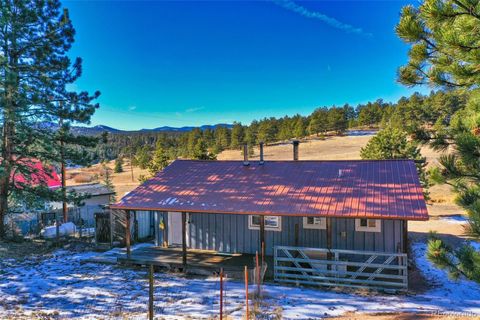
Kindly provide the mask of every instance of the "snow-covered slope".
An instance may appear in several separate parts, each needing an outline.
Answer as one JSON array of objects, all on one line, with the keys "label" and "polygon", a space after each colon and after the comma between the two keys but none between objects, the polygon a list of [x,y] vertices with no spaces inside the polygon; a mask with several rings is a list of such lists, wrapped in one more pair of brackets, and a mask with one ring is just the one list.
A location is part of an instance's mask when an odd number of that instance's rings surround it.
[{"label": "snow-covered slope", "polygon": [[[60,249],[53,256],[46,259],[33,259],[25,261],[6,260],[0,261],[0,318],[12,316],[39,314],[57,314],[62,318],[78,318],[91,319],[128,316],[143,319],[146,315],[148,292],[146,271],[121,268],[115,266],[81,262],[99,254],[92,252],[77,254]],[[447,312],[467,315],[480,314],[480,285],[464,280],[457,282],[449,280],[445,272],[433,268],[425,258],[426,244],[418,243],[413,246],[416,263],[434,287],[425,293],[418,295],[388,295],[378,294],[362,295],[339,293],[330,290],[289,287],[272,284],[264,285],[265,298],[260,310],[265,314],[282,314],[284,319],[316,319],[326,316],[340,315],[346,312],[398,312],[403,311],[437,313]],[[166,273],[156,273],[155,278],[155,303],[156,315],[165,319],[180,319],[188,317],[198,319],[218,316],[219,286],[218,278],[194,279]],[[225,308],[232,318],[241,319],[244,313],[244,288],[242,282],[227,281],[226,286]],[[119,248],[107,254],[111,256],[120,253]]]}]

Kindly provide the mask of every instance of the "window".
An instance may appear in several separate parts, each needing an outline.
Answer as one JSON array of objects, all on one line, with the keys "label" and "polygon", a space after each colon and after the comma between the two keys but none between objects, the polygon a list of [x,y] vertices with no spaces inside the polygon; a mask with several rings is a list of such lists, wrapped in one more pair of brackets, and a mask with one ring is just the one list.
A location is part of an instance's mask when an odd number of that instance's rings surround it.
[{"label": "window", "polygon": [[379,219],[356,219],[355,222],[355,229],[356,231],[365,232],[381,232],[381,220]]},{"label": "window", "polygon": [[303,220],[303,228],[306,229],[326,229],[326,218],[324,217],[304,217]]},{"label": "window", "polygon": [[[265,230],[272,231],[281,231],[281,217],[277,216],[264,216],[265,226]],[[248,228],[252,230],[259,230],[260,228],[260,220],[261,220],[259,215],[250,215],[249,218],[249,223]]]}]

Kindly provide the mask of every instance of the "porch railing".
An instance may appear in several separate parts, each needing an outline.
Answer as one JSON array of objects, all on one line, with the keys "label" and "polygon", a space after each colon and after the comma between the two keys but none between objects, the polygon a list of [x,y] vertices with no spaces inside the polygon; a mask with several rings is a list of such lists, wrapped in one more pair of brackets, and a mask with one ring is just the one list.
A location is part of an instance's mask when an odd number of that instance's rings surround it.
[{"label": "porch railing", "polygon": [[310,285],[342,287],[406,290],[408,286],[407,263],[407,255],[402,253],[390,253],[367,251],[362,251],[314,248],[282,246],[274,246],[274,277],[275,281],[287,283]]}]

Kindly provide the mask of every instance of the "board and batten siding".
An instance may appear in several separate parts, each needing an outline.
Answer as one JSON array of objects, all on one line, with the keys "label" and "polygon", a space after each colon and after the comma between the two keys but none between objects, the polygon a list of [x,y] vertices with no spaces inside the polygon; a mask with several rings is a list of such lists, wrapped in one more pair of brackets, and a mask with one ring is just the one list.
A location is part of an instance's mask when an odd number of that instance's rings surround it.
[{"label": "board and batten siding", "polygon": [[[228,253],[246,253],[255,254],[256,251],[260,251],[259,241],[259,230],[249,230],[248,225],[248,215],[228,214],[189,213],[187,223],[187,247],[194,249],[211,250]],[[339,218],[332,218],[332,249],[344,249],[366,251],[398,252],[403,250],[402,220],[382,220],[382,232],[355,232],[355,219]],[[283,216],[281,220],[281,231],[265,231],[266,254],[272,255],[274,246],[280,245],[319,248],[327,248],[327,235],[326,230],[318,229],[303,229],[303,217]],[[295,227],[298,223],[298,244],[295,243]]]}]

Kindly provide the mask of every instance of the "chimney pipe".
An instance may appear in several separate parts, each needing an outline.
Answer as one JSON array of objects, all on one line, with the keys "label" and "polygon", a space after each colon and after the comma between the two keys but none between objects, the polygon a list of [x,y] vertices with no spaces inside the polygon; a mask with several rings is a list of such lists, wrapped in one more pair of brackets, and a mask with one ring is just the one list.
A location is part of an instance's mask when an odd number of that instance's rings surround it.
[{"label": "chimney pipe", "polygon": [[264,163],[264,143],[262,142],[259,143],[260,158],[259,165],[263,165]]},{"label": "chimney pipe", "polygon": [[293,143],[293,159],[294,161],[298,161],[299,159],[299,141],[297,140],[293,140],[292,145]]},{"label": "chimney pipe", "polygon": [[248,158],[248,146],[249,145],[245,144],[243,146],[243,151],[244,159],[243,164],[244,166],[248,166],[250,164]]}]

